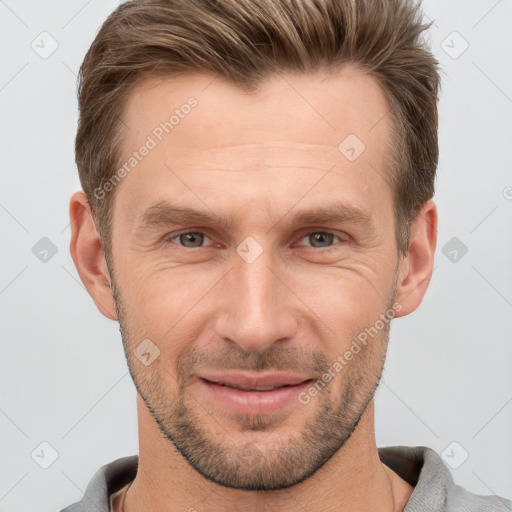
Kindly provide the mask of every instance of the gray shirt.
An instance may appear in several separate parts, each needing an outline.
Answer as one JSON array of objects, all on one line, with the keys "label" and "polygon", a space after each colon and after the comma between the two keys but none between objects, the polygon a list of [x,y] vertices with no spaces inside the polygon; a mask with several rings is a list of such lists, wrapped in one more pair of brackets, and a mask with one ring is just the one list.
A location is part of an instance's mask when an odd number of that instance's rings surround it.
[{"label": "gray shirt", "polygon": [[[512,501],[495,495],[477,495],[454,483],[450,471],[439,455],[432,449],[422,446],[415,447],[395,446],[378,448],[380,460],[411,485],[415,488],[403,512],[512,512]],[[133,455],[116,460],[101,467],[93,477],[80,501],[65,508],[60,512],[110,512],[110,495],[120,489],[135,478],[138,462],[138,455]]]}]

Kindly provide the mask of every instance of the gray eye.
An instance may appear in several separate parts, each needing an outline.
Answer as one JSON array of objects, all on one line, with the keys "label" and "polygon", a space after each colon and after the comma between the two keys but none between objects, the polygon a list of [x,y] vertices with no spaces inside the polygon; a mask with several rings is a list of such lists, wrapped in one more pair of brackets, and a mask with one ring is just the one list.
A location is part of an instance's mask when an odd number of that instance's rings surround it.
[{"label": "gray eye", "polygon": [[182,233],[175,238],[179,238],[179,242],[185,247],[200,247],[203,243],[205,238],[203,234],[198,232],[191,232],[187,233]]},{"label": "gray eye", "polygon": [[308,236],[308,239],[313,247],[324,247],[332,245],[335,236],[331,233],[323,232],[318,232],[314,233],[310,233]]}]

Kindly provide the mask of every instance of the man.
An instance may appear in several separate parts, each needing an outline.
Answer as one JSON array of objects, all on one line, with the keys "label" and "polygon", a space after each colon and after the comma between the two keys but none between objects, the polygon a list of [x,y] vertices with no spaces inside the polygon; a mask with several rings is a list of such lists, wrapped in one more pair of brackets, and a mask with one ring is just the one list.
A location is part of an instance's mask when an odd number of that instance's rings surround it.
[{"label": "man", "polygon": [[497,496],[478,496],[456,485],[440,457],[428,447],[376,447],[374,428],[374,396],[384,365],[391,320],[412,313],[420,304],[430,281],[436,244],[437,210],[432,200],[437,162],[437,62],[419,38],[425,29],[417,5],[397,0],[221,0],[149,0],[124,3],[106,20],[86,56],[80,71],[80,118],[76,144],[76,158],[83,190],[71,196],[71,254],[82,280],[102,314],[119,323],[128,364],[137,392],[140,454],[108,463],[97,472],[80,502],[63,510],[134,512],[157,511],[399,511],[510,510],[511,502]]}]

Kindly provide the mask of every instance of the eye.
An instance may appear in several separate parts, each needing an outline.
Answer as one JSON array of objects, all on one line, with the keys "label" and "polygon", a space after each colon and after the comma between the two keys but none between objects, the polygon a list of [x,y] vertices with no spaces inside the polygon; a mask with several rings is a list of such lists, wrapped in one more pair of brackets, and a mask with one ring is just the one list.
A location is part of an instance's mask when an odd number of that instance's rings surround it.
[{"label": "eye", "polygon": [[312,245],[310,246],[317,248],[321,248],[325,247],[328,249],[330,248],[335,240],[344,241],[339,237],[331,232],[318,231],[312,232],[306,234],[302,239],[307,239]]},{"label": "eye", "polygon": [[198,232],[182,232],[165,239],[168,241],[173,241],[178,238],[178,242],[174,242],[185,248],[194,248],[201,247],[204,241],[209,239],[204,233]]},{"label": "eye", "polygon": [[[168,237],[164,240],[175,243],[186,249],[191,249],[203,247],[206,240],[210,240],[208,236],[201,232],[181,232]],[[337,239],[339,242],[344,241],[343,239],[333,233],[324,231],[316,231],[305,234],[300,240],[308,240],[313,248],[320,248],[330,249]],[[301,246],[305,244],[297,244]]]}]

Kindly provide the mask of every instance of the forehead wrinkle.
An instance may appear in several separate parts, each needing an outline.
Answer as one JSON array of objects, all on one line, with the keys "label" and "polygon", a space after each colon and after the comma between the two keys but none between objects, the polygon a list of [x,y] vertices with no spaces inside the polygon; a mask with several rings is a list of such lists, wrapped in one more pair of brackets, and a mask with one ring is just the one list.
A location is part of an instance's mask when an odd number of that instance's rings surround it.
[{"label": "forehead wrinkle", "polygon": [[186,154],[181,157],[177,155],[167,159],[166,164],[172,168],[197,168],[202,171],[205,166],[209,169],[241,172],[248,170],[267,168],[299,168],[321,170],[330,168],[342,156],[336,146],[299,143],[291,142],[274,142],[233,145],[201,149],[191,146],[180,146],[180,150]]}]

